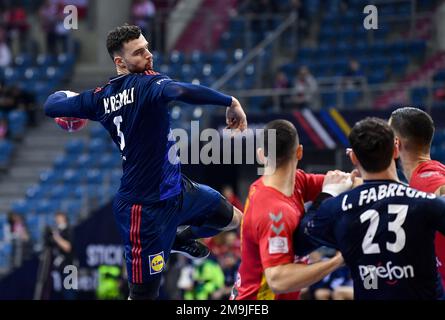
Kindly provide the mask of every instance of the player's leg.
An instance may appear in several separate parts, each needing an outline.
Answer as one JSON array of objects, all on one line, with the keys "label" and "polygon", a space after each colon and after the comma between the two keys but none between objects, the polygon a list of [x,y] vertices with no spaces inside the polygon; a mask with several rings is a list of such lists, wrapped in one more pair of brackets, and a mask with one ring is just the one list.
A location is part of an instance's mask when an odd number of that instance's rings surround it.
[{"label": "player's leg", "polygon": [[211,237],[223,231],[227,231],[237,228],[241,221],[242,212],[231,205],[221,194],[208,186],[196,183],[185,177],[183,180],[184,190],[182,196],[182,206],[179,215],[181,225],[190,225],[177,233],[176,239],[172,251],[184,252],[181,247],[193,246],[198,253],[201,246],[201,253],[205,254],[204,245],[198,243],[192,239],[196,239]]},{"label": "player's leg", "polygon": [[113,210],[119,226],[124,241],[125,251],[125,257],[128,276],[129,288],[129,299],[134,300],[153,300],[158,297],[161,280],[161,274],[164,269],[170,253],[169,249],[175,237],[177,223],[173,218],[177,209],[177,205],[172,205],[169,200],[152,206],[133,205],[119,200],[115,200]]}]

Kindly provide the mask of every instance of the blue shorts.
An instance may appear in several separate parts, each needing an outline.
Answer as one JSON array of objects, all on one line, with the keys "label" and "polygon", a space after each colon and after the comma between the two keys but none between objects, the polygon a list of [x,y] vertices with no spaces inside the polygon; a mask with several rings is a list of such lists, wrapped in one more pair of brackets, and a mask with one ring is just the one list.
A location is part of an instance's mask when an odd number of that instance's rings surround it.
[{"label": "blue shorts", "polygon": [[217,216],[221,201],[227,201],[221,194],[208,186],[196,183],[183,176],[183,191],[178,195],[165,200],[148,205],[132,204],[117,198],[113,202],[113,211],[124,241],[125,251],[125,257],[129,282],[136,284],[148,283],[154,280],[159,280],[164,269],[176,236],[177,226],[184,225],[201,226],[209,220],[215,220],[222,224],[218,228],[223,228],[230,223],[232,216],[222,218]]}]

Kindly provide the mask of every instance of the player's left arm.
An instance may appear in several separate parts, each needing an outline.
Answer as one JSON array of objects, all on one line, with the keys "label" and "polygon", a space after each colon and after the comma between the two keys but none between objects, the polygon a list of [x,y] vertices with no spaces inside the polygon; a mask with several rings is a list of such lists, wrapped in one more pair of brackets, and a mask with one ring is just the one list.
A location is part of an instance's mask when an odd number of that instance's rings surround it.
[{"label": "player's left arm", "polygon": [[174,81],[166,83],[161,93],[164,100],[167,102],[175,100],[191,104],[214,105],[224,106],[227,107],[226,114],[227,126],[232,129],[238,129],[242,131],[247,128],[247,123],[246,116],[242,107],[238,100],[234,97],[226,95],[210,88],[204,86]]},{"label": "player's left arm", "polygon": [[95,112],[94,114],[93,110],[93,91],[86,91],[80,94],[74,92],[68,91],[58,91],[50,95],[46,101],[44,107],[45,115],[53,118],[60,117],[74,117],[87,119],[96,120]]}]

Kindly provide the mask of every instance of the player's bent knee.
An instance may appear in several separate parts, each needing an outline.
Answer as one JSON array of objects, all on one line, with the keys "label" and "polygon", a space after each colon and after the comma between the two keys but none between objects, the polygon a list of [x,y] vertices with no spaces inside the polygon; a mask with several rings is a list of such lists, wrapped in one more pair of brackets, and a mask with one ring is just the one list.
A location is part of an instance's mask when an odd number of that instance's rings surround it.
[{"label": "player's bent knee", "polygon": [[221,229],[223,231],[227,231],[235,229],[239,227],[241,223],[242,216],[242,212],[238,209],[235,207],[233,207],[233,214],[231,222],[225,227]]},{"label": "player's bent knee", "polygon": [[130,295],[129,299],[132,300],[153,300],[157,299],[159,295],[159,292],[160,278],[159,281],[153,281],[149,283],[141,284],[137,284],[129,283],[129,287]]}]

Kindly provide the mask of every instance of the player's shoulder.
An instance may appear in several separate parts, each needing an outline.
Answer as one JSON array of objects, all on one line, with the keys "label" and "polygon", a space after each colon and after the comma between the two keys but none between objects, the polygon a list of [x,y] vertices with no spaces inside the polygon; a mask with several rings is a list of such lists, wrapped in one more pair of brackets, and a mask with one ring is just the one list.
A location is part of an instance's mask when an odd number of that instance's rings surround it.
[{"label": "player's shoulder", "polygon": [[251,188],[249,202],[250,200],[250,206],[256,217],[260,219],[263,218],[270,219],[270,214],[279,215],[284,215],[295,214],[296,209],[293,205],[291,201],[287,200],[284,196],[282,196],[276,191],[270,188],[262,186],[262,187]]},{"label": "player's shoulder", "polygon": [[140,81],[157,81],[163,79],[167,79],[172,80],[166,75],[153,70],[147,70],[147,71],[140,73],[135,73],[131,75],[136,79]]}]

